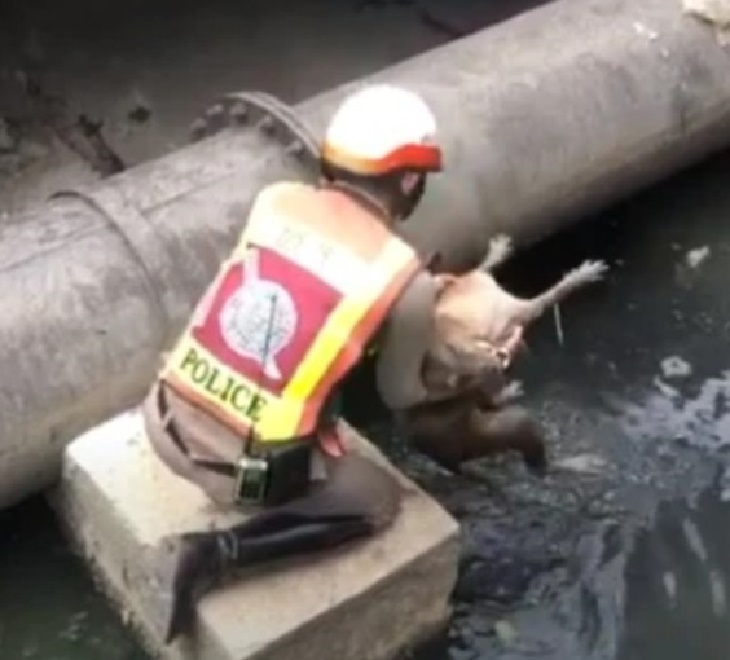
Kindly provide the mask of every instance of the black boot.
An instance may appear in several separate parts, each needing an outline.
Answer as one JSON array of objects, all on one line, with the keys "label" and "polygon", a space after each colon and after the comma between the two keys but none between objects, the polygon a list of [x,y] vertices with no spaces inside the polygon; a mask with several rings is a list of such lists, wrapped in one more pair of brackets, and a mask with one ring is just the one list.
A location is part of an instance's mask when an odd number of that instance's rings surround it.
[{"label": "black boot", "polygon": [[360,515],[323,517],[294,515],[287,512],[272,511],[225,531],[185,534],[178,538],[178,550],[172,586],[172,607],[165,641],[168,645],[178,636],[189,631],[193,623],[197,602],[207,593],[225,579],[232,570],[292,556],[307,554],[337,546],[349,540],[372,533],[372,525]]},{"label": "black boot", "polygon": [[175,563],[171,587],[172,605],[164,643],[169,644],[179,635],[184,633],[192,627],[197,602],[220,582],[230,558],[225,546],[219,542],[219,534],[211,532],[209,533],[191,533],[183,534],[175,538],[174,542],[176,546],[175,556],[171,558]]}]

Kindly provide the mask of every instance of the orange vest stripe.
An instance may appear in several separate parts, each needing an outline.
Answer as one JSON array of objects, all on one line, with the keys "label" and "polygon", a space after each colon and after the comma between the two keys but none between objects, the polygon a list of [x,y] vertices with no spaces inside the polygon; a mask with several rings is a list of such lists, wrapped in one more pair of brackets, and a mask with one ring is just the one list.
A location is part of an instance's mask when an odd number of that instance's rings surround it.
[{"label": "orange vest stripe", "polygon": [[[369,339],[379,327],[398,294],[419,268],[419,263],[413,259],[413,252],[398,239],[393,239],[386,245],[380,260],[382,269],[368,291],[367,305],[349,306],[345,302],[330,317],[305,358],[299,366],[285,392],[293,397],[312,402],[305,410],[308,424],[312,424],[315,416],[331,389],[359,360]],[[339,342],[335,341],[337,325],[351,329],[349,337],[341,337]],[[393,272],[397,273],[396,278],[391,277]]]},{"label": "orange vest stripe", "polygon": [[[408,283],[421,266],[415,261],[408,269],[400,272],[396,278],[392,280],[387,289],[383,292],[378,304],[374,305],[362,318],[359,323],[353,330],[353,337],[357,337],[360,349],[357,355],[350,356],[346,355],[347,347],[342,348],[342,352],[330,370],[326,372],[313,391],[312,396],[313,400],[323,401],[339,380],[344,377],[362,354],[368,341],[379,327],[384,317],[404,286]],[[313,409],[304,409],[310,423],[316,422],[317,411]]]},{"label": "orange vest stripe", "polygon": [[380,258],[374,264],[373,275],[360,295],[346,298],[330,316],[318,335],[309,352],[299,366],[286,390],[286,394],[302,399],[309,398],[327,369],[341,359],[341,351],[348,346],[348,342],[359,344],[367,340],[365,328],[359,333],[357,331],[363,318],[377,311],[380,318],[387,312],[387,306],[383,304],[382,295],[389,287],[393,272],[399,272],[408,268],[411,263],[412,253],[396,238],[387,243]]}]

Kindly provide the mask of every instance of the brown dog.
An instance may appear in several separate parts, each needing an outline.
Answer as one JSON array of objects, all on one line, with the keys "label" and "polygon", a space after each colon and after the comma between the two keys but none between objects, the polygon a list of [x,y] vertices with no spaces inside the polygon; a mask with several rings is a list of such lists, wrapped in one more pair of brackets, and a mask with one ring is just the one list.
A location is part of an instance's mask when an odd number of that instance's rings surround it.
[{"label": "brown dog", "polygon": [[504,290],[492,276],[491,271],[512,254],[511,240],[502,234],[491,240],[487,256],[478,267],[461,276],[445,274],[438,276],[442,287],[436,310],[436,331],[437,339],[426,367],[426,377],[434,386],[441,386],[444,376],[451,381],[464,376],[478,377],[483,368],[492,369],[495,356],[501,360],[504,368],[509,366],[520,344],[525,328],[551,307],[561,302],[577,290],[602,279],[608,268],[603,261],[586,261],[563,276],[560,281],[538,296],[526,299],[516,297]]},{"label": "brown dog", "polygon": [[491,241],[489,252],[480,266],[462,276],[439,275],[442,287],[436,310],[436,341],[424,364],[423,380],[433,399],[407,411],[406,417],[413,445],[451,471],[457,471],[463,462],[514,449],[520,452],[527,466],[538,472],[543,472],[547,464],[544,437],[541,427],[523,407],[508,403],[518,394],[517,384],[507,385],[505,374],[520,346],[525,328],[548,309],[587,284],[600,281],[608,268],[602,261],[587,261],[569,272],[554,286],[532,299],[517,298],[500,287],[489,271],[509,258],[512,251],[511,241],[501,234]]}]

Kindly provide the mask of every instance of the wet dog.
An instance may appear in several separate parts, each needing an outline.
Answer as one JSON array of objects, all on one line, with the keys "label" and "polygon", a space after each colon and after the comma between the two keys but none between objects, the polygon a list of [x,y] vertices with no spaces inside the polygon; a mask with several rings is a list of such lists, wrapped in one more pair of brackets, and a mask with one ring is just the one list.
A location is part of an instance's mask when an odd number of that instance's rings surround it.
[{"label": "wet dog", "polygon": [[449,470],[459,471],[461,464],[471,460],[511,450],[518,451],[529,468],[542,474],[547,465],[544,432],[526,409],[511,402],[519,392],[518,383],[507,384],[506,372],[522,346],[525,329],[548,309],[579,289],[601,280],[609,268],[601,261],[587,261],[565,274],[561,280],[541,294],[532,298],[519,298],[504,290],[492,276],[492,271],[513,253],[509,237],[500,234],[492,240],[486,257],[478,267],[461,276],[437,274],[441,287],[435,313],[436,339],[423,365],[423,381],[431,396],[431,400],[409,409],[405,415],[413,445]]}]

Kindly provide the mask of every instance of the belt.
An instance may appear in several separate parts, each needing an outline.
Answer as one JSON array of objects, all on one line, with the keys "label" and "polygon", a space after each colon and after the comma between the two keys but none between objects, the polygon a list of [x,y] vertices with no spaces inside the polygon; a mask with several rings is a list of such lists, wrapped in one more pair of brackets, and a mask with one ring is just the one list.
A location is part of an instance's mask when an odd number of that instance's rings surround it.
[{"label": "belt", "polygon": [[183,441],[177,425],[170,411],[165,390],[165,383],[159,382],[157,389],[157,404],[163,428],[180,452],[190,459],[196,466],[204,468],[221,475],[233,478],[237,477],[238,467],[236,463],[202,459],[193,457]]},{"label": "belt", "polygon": [[[170,411],[165,390],[164,382],[159,382],[157,390],[157,405],[163,428],[181,453],[190,459],[196,466],[201,467],[222,475],[234,478],[238,476],[239,467],[238,463],[218,461],[196,458],[192,456],[183,441],[180,432]],[[341,458],[346,452],[345,448],[334,424],[323,424],[316,434],[318,443],[323,451],[332,458]],[[256,457],[250,451],[250,439],[246,442],[244,455],[252,458]]]},{"label": "belt", "polygon": [[243,502],[272,503],[285,500],[302,492],[309,480],[310,468],[309,441],[316,441],[316,435],[299,438],[292,438],[294,446],[264,452],[264,456],[258,456],[252,451],[253,437],[246,438],[242,454],[236,462],[227,462],[201,459],[193,457],[183,441],[178,427],[172,416],[168,403],[164,383],[160,382],[158,386],[157,401],[162,427],[182,454],[186,456],[195,465],[232,479],[234,483],[234,496],[236,501]]}]

